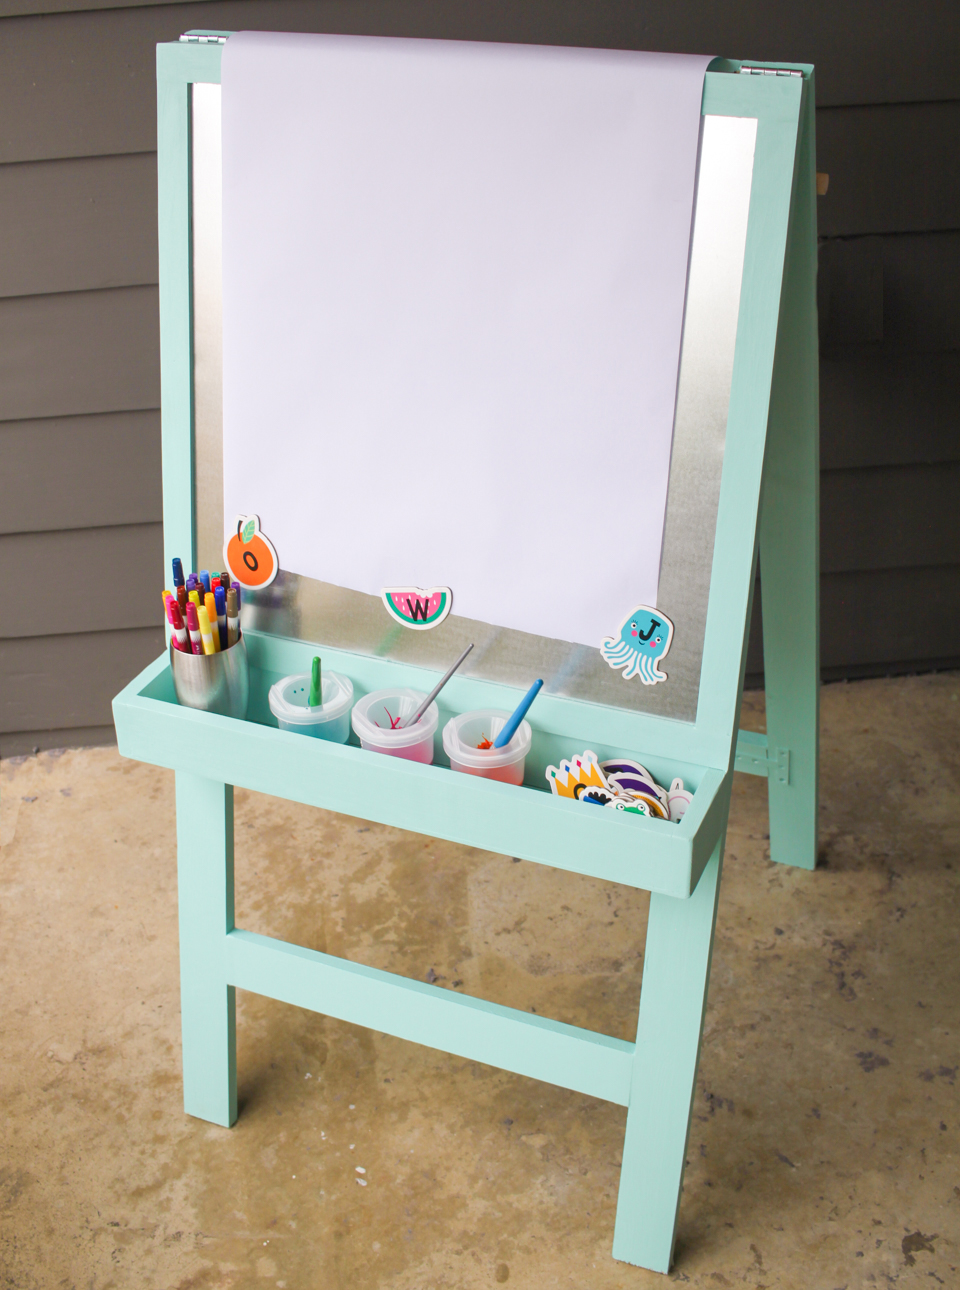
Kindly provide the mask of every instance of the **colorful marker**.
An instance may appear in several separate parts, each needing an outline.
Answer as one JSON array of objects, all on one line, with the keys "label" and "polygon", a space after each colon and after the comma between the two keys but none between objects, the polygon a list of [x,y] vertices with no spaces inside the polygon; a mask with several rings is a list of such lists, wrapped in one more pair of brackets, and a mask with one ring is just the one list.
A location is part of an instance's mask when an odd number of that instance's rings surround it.
[{"label": "colorful marker", "polygon": [[190,640],[178,607],[175,600],[171,598],[167,605],[168,613],[168,620],[173,630],[173,642],[176,648],[184,652],[191,652]]},{"label": "colorful marker", "polygon": [[[175,598],[171,593],[163,592],[164,614],[164,621],[172,627],[171,606],[176,604]],[[174,638],[174,645],[178,648],[178,642]]]},{"label": "colorful marker", "polygon": [[204,655],[212,655],[218,652],[215,643],[214,636],[206,607],[202,605],[197,613],[199,627],[203,648]]},{"label": "colorful marker", "polygon": [[227,644],[228,648],[236,643],[239,638],[239,612],[237,604],[237,592],[231,587],[226,594]]},{"label": "colorful marker", "polygon": [[203,648],[196,606],[192,601],[188,601],[186,611],[186,618],[191,650],[194,655],[203,654]]},{"label": "colorful marker", "polygon": [[173,581],[174,587],[177,588],[184,584],[184,577],[182,563],[180,558],[174,557],[172,561]]},{"label": "colorful marker", "polygon": [[530,688],[493,742],[493,748],[497,749],[505,747],[515,734],[520,724],[543,685],[543,679],[538,679]]},{"label": "colorful marker", "polygon": [[203,585],[205,593],[209,593],[211,589],[211,584],[209,571],[203,569],[199,571],[199,580]]},{"label": "colorful marker", "polygon": [[228,644],[226,613],[226,599],[224,590],[218,583],[214,590],[214,596],[219,636],[220,649],[225,650]]},{"label": "colorful marker", "polygon": [[181,584],[176,589],[177,603],[182,615],[185,615],[187,600],[187,590],[185,585]]},{"label": "colorful marker", "polygon": [[188,592],[188,601],[194,604],[197,609],[201,607],[200,593],[195,587]]},{"label": "colorful marker", "polygon": [[321,660],[319,656],[315,656],[312,661],[311,678],[308,700],[308,707],[313,708],[322,707],[322,689]]},{"label": "colorful marker", "polygon": [[205,594],[204,600],[204,604],[212,629],[215,648],[214,652],[220,652],[217,610],[215,598],[212,592]]}]

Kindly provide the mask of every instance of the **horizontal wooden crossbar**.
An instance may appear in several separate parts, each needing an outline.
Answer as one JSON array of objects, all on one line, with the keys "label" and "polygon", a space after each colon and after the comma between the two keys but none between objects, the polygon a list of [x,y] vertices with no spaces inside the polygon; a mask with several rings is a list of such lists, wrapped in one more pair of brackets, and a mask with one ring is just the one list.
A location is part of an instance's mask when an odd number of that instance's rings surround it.
[{"label": "horizontal wooden crossbar", "polygon": [[226,936],[227,984],[314,1011],[625,1106],[628,1102],[635,1044],[475,998],[243,930],[234,930]]},{"label": "horizontal wooden crossbar", "polygon": [[766,734],[752,731],[739,730],[737,738],[735,761],[735,771],[768,777],[768,742]]}]

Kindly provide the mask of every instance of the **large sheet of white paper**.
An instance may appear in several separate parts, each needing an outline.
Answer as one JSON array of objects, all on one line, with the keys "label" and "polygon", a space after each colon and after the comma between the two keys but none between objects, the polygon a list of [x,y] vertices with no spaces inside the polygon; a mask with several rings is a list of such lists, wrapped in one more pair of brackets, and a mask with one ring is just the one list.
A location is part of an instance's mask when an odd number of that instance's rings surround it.
[{"label": "large sheet of white paper", "polygon": [[390,586],[451,586],[454,614],[594,647],[639,603],[656,604],[694,192],[705,57],[381,38],[242,33],[227,40],[223,61],[224,516],[257,512],[284,569],[373,595]]}]

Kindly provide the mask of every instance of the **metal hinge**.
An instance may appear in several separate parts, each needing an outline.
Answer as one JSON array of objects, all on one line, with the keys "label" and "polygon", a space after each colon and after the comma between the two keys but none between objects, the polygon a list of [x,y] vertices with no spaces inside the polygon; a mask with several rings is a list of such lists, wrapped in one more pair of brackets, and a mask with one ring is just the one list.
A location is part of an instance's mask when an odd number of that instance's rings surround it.
[{"label": "metal hinge", "polygon": [[768,775],[775,773],[778,782],[788,786],[790,782],[790,749],[778,748],[776,752],[776,760],[770,758],[768,749],[768,759],[770,766]]},{"label": "metal hinge", "polygon": [[742,730],[738,734],[734,769],[746,773],[775,778],[779,784],[789,785],[791,752],[786,748],[777,748],[774,753],[768,748],[766,735]]},{"label": "metal hinge", "polygon": [[742,65],[739,69],[739,74],[802,77],[803,73],[799,70],[779,68]]},{"label": "metal hinge", "polygon": [[190,31],[179,35],[179,43],[219,44],[222,45],[226,43],[227,35],[210,32]]}]

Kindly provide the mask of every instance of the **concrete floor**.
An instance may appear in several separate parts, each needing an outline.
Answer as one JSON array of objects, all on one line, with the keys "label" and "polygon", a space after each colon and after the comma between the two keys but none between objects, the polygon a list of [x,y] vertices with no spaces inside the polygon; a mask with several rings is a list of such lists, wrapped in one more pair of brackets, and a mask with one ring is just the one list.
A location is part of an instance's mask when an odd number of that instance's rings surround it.
[{"label": "concrete floor", "polygon": [[[180,1099],[173,775],[92,748],[2,763],[2,1161],[0,1165],[0,1286],[19,1289],[243,1287],[339,1290],[557,1286],[641,1290],[665,1279],[613,1261],[610,1254],[625,1110],[252,996],[239,995],[240,1122],[229,1131],[184,1116]],[[673,1279],[693,1287],[960,1287],[957,1070],[960,675],[830,685],[823,692],[822,863],[815,873],[787,870],[769,861],[764,780],[737,776],[703,1049]],[[238,791],[237,832],[238,925],[629,1038],[634,1035],[647,899],[638,892]],[[743,724],[763,728],[762,694],[747,695]]]}]

